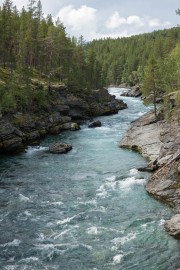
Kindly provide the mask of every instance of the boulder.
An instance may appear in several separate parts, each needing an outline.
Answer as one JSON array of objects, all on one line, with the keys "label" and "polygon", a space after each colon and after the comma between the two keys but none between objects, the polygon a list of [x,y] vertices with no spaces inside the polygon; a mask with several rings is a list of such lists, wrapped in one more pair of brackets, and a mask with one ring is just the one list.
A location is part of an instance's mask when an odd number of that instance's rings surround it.
[{"label": "boulder", "polygon": [[61,131],[65,131],[68,130],[75,131],[80,129],[80,127],[77,123],[73,122],[68,122],[61,125]]},{"label": "boulder", "polygon": [[51,144],[49,147],[49,149],[50,153],[57,154],[62,154],[66,153],[72,149],[72,145],[71,144],[61,143],[53,143],[55,144]]},{"label": "boulder", "polygon": [[98,119],[97,121],[94,121],[87,126],[90,128],[92,128],[101,127],[101,123]]},{"label": "boulder", "polygon": [[173,216],[170,220],[166,221],[164,226],[166,231],[172,236],[176,238],[176,239],[180,239],[180,214],[176,214],[178,215]]},{"label": "boulder", "polygon": [[139,86],[135,86],[131,87],[128,91],[125,91],[125,92],[121,94],[121,96],[132,97],[139,97],[143,94],[142,93],[140,89]]}]

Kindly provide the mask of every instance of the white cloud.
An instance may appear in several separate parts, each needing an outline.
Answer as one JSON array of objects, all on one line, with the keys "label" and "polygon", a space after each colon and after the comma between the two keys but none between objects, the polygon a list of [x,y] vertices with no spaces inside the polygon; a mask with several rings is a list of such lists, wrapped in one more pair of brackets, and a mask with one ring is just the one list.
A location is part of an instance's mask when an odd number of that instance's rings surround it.
[{"label": "white cloud", "polygon": [[149,26],[152,27],[159,27],[161,24],[159,19],[150,19],[149,22]]},{"label": "white cloud", "polygon": [[171,23],[167,21],[166,22],[162,22],[158,19],[149,19],[149,22],[148,23],[150,27],[155,28],[162,27],[166,27],[171,25]]},{"label": "white cloud", "polygon": [[111,30],[112,31],[116,31],[120,26],[123,31],[125,27],[126,32],[129,33],[131,29],[130,30],[130,25],[131,27],[133,26],[134,31],[138,33],[138,28],[140,31],[140,29],[144,31],[144,32],[150,30],[150,32],[152,28],[157,29],[161,29],[166,27],[170,27],[172,24],[168,21],[162,22],[160,19],[148,17],[140,17],[136,15],[132,15],[125,18],[126,17],[122,17],[116,10],[106,21],[105,24],[106,28]]},{"label": "white cloud", "polygon": [[119,27],[121,25],[126,23],[126,19],[125,18],[120,16],[118,12],[114,12],[112,16],[110,16],[106,22],[106,27],[110,29],[114,29]]},{"label": "white cloud", "polygon": [[131,24],[138,26],[144,26],[143,18],[140,17],[135,15],[130,16],[126,18],[119,16],[121,15],[117,12],[114,12],[107,20],[105,24],[108,29],[115,29],[121,26],[122,25],[133,25]]},{"label": "white cloud", "polygon": [[84,36],[85,36],[89,33],[96,31],[96,9],[83,5],[80,8],[76,9],[75,9],[73,5],[68,5],[61,9],[56,16],[56,18],[59,17],[60,19],[64,24],[66,26],[70,27],[71,31],[75,32],[73,33],[75,34],[79,33],[80,36],[81,34]]},{"label": "white cloud", "polygon": [[135,24],[139,26],[144,26],[143,18],[138,17],[140,16],[132,15],[134,16],[129,16],[127,19],[127,24]]}]

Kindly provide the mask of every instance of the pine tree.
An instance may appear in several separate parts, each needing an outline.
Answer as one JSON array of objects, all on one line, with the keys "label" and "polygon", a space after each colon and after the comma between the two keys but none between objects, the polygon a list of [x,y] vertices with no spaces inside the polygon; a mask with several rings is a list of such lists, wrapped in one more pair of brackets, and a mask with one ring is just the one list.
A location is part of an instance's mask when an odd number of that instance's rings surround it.
[{"label": "pine tree", "polygon": [[156,63],[155,59],[151,58],[148,63],[148,64],[145,69],[143,82],[142,89],[144,94],[147,98],[148,101],[153,103],[154,107],[154,112],[156,120],[157,120],[157,111],[156,100],[158,96],[160,89],[160,87],[158,77],[158,70],[157,61]]}]

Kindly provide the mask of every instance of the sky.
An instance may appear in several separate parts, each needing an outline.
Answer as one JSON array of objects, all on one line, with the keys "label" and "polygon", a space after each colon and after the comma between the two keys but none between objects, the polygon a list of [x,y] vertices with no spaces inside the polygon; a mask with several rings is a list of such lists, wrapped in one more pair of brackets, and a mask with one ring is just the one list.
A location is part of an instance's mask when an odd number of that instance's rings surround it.
[{"label": "sky", "polygon": [[[83,0],[41,0],[43,8],[44,15],[51,14],[55,20],[58,16],[63,23],[69,36],[79,37],[82,35],[86,41],[90,41],[94,39],[105,38],[110,37],[114,38],[121,37],[126,37],[137,34],[149,32],[160,29],[170,28],[180,24],[180,16],[176,15],[176,11],[180,6],[180,0]],[[19,10],[24,6],[27,7],[28,0],[12,0]],[[0,0],[0,6],[4,1],[5,0]]]}]

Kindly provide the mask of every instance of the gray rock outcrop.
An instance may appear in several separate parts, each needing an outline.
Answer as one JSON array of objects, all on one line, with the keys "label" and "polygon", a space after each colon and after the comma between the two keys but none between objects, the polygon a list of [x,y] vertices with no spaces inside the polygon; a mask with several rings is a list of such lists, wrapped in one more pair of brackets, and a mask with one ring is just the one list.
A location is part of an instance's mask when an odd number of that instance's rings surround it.
[{"label": "gray rock outcrop", "polygon": [[144,157],[150,161],[153,162],[158,158],[162,144],[159,137],[160,137],[161,132],[164,130],[165,122],[162,121],[157,123],[155,120],[155,115],[151,112],[150,112],[145,115],[141,117],[137,120],[133,122],[130,128],[120,143],[119,146],[123,148],[128,148],[140,152],[142,155]]}]

